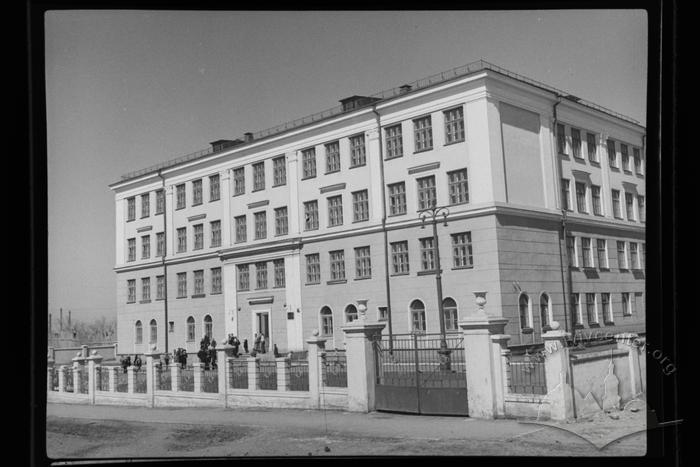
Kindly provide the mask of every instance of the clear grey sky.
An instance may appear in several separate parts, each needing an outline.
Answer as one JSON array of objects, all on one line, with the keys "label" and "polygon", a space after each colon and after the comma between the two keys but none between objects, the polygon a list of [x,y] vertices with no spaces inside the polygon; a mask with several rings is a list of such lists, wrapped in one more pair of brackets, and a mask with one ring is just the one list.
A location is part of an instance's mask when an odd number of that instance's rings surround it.
[{"label": "clear grey sky", "polygon": [[107,185],[118,180],[122,174],[208,147],[208,142],[260,130],[337,105],[339,99],[355,94],[370,94],[483,58],[490,62],[645,122],[647,62],[647,17],[643,11],[622,10],[552,11],[501,12],[447,11],[423,12],[259,12],[63,11],[46,14],[46,63],[48,168],[49,312],[72,309],[74,318],[90,320],[101,315],[115,317],[116,299],[113,196]]}]

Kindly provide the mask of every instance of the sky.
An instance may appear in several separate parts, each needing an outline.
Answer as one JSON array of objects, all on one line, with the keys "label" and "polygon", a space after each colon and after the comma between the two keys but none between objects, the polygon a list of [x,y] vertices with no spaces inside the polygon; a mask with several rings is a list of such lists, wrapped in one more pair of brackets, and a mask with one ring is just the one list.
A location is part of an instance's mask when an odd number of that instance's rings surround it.
[{"label": "sky", "polygon": [[47,11],[45,18],[49,270],[48,311],[57,317],[59,308],[72,311],[72,318],[91,321],[102,316],[116,318],[115,230],[114,197],[108,185],[119,180],[120,175],[203,149],[216,139],[231,139],[336,106],[339,99],[357,94],[368,95],[481,59],[575,95],[645,123],[647,66],[647,16],[643,11],[627,10],[310,12],[135,11]]}]

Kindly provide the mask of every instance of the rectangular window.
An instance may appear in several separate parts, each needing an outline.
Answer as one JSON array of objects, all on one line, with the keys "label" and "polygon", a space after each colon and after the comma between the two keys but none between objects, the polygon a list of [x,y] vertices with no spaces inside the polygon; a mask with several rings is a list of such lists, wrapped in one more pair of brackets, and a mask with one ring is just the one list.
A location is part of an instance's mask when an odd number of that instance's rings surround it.
[{"label": "rectangular window", "polygon": [[419,210],[431,208],[436,206],[436,194],[435,175],[416,179],[417,184],[418,200],[418,206]]},{"label": "rectangular window", "polygon": [[255,237],[255,239],[265,239],[267,235],[266,214],[265,210],[260,212],[254,213]]},{"label": "rectangular window", "polygon": [[194,250],[202,249],[204,245],[203,239],[204,235],[203,228],[203,224],[198,224],[193,226],[194,240]]},{"label": "rectangular window", "polygon": [[131,221],[135,220],[136,204],[135,197],[129,197],[131,198],[127,198],[127,221]]},{"label": "rectangular window", "polygon": [[209,177],[209,202],[215,201],[220,199],[220,175],[216,174]]},{"label": "rectangular window", "polygon": [[283,155],[273,159],[273,186],[281,186],[286,184],[286,157]]},{"label": "rectangular window", "polygon": [[128,294],[127,299],[127,303],[134,303],[136,300],[136,280],[134,279],[129,279],[131,280],[127,280],[127,292]]},{"label": "rectangular window", "polygon": [[315,200],[307,202],[304,203],[305,223],[305,230],[317,230],[319,227],[318,202]]},{"label": "rectangular window", "polygon": [[611,192],[612,194],[613,217],[620,219],[622,218],[620,202],[620,191],[614,189]]},{"label": "rectangular window", "polygon": [[192,183],[193,201],[193,206],[196,205],[202,204],[203,200],[202,199],[202,181],[203,180],[199,179],[198,180],[194,180]]},{"label": "rectangular window", "polygon": [[244,167],[240,167],[233,170],[234,192],[234,196],[241,195],[245,193],[245,176]]},{"label": "rectangular window", "polygon": [[400,123],[396,125],[392,126],[385,129],[386,151],[386,158],[389,159],[403,156],[402,133],[402,128]]},{"label": "rectangular window", "polygon": [[136,257],[136,238],[132,238],[127,240],[128,248],[128,261],[135,261]]},{"label": "rectangular window", "polygon": [[582,158],[581,149],[581,139],[580,130],[572,128],[571,130],[572,144],[572,153],[575,158]]},{"label": "rectangular window", "polygon": [[186,228],[182,227],[184,228],[178,228],[176,232],[177,234],[177,252],[180,253],[185,252],[187,248],[187,241]]},{"label": "rectangular window", "polygon": [[146,235],[141,237],[142,243],[142,259],[146,259],[150,258],[151,255],[150,250],[150,235]]},{"label": "rectangular window", "polygon": [[187,274],[184,272],[180,273],[177,273],[177,277],[178,291],[177,298],[185,298],[187,295]]},{"label": "rectangular window", "polygon": [[320,283],[320,256],[317,252],[316,254],[312,254],[306,255],[306,284],[316,284]]},{"label": "rectangular window", "polygon": [[341,167],[340,159],[339,142],[335,141],[336,142],[329,143],[325,145],[326,163],[326,173],[331,173],[340,171]]},{"label": "rectangular window", "polygon": [[285,259],[278,259],[273,261],[274,273],[274,288],[285,288]]},{"label": "rectangular window", "polygon": [[583,268],[589,268],[593,267],[592,260],[591,238],[581,237],[582,256]]},{"label": "rectangular window", "polygon": [[622,164],[622,168],[626,171],[630,171],[630,164],[628,150],[628,146],[625,144],[620,144],[620,149]]},{"label": "rectangular window", "polygon": [[593,324],[598,323],[598,319],[595,300],[595,293],[586,293],[586,309],[587,317],[589,324]]},{"label": "rectangular window", "polygon": [[339,280],[345,280],[345,271],[344,254],[344,250],[338,250],[329,252],[330,260],[330,281]]},{"label": "rectangular window", "polygon": [[355,248],[356,278],[371,278],[371,263],[370,246]]},{"label": "rectangular window", "polygon": [[204,270],[194,270],[194,295],[204,295]]},{"label": "rectangular window", "polygon": [[405,182],[397,182],[399,183],[390,184],[387,186],[389,194],[389,215],[397,215],[406,214],[406,201]]},{"label": "rectangular window", "polygon": [[238,287],[237,287],[239,291],[245,291],[249,290],[250,286],[249,277],[249,264],[243,264],[242,265],[238,265],[237,269],[238,275]]},{"label": "rectangular window", "polygon": [[221,247],[221,221],[218,220],[210,222],[211,238],[211,243],[210,247],[214,248],[215,247]]},{"label": "rectangular window", "polygon": [[406,241],[397,242],[391,243],[391,249],[393,272],[395,274],[409,274],[409,261],[408,242]]},{"label": "rectangular window", "polygon": [[571,236],[567,236],[567,253],[569,260],[569,267],[578,267],[578,260],[576,248],[576,241],[575,237]]},{"label": "rectangular window", "polygon": [[253,191],[265,190],[265,172],[264,161],[260,162],[252,165],[253,169]]},{"label": "rectangular window", "polygon": [[157,246],[156,257],[160,257],[164,256],[165,252],[165,239],[164,232],[158,232],[160,233],[156,233],[156,240]]},{"label": "rectangular window", "polygon": [[267,262],[255,262],[256,274],[256,289],[265,289],[268,287],[267,274]]},{"label": "rectangular window", "polygon": [[316,177],[316,163],[315,148],[310,148],[302,151],[302,161],[303,179]]},{"label": "rectangular window", "polygon": [[241,215],[243,216],[238,216],[234,218],[235,230],[235,241],[238,243],[247,241],[247,230],[246,215]]},{"label": "rectangular window", "polygon": [[342,195],[327,198],[328,208],[329,227],[342,225],[343,223]]},{"label": "rectangular window", "polygon": [[607,241],[604,239],[596,239],[596,247],[597,251],[598,267],[601,269],[606,269],[609,267],[608,262],[607,245]]},{"label": "rectangular window", "polygon": [[630,299],[630,294],[626,292],[621,294],[622,300],[622,307],[623,315],[626,316],[630,316],[632,313],[632,309]]},{"label": "rectangular window", "polygon": [[156,284],[157,288],[156,297],[157,300],[161,300],[165,298],[165,276],[163,275],[158,275],[160,276],[156,276]]},{"label": "rectangular window", "polygon": [[353,222],[365,221],[369,219],[369,211],[368,194],[368,190],[362,190],[352,193],[353,203]]},{"label": "rectangular window", "polygon": [[421,265],[422,271],[433,271],[436,269],[435,262],[435,251],[434,240],[433,236],[428,238],[423,238],[419,240],[420,244],[421,260]]},{"label": "rectangular window", "polygon": [[165,208],[165,194],[164,190],[161,189],[156,191],[156,210],[155,214],[161,214],[164,212]]},{"label": "rectangular window", "polygon": [[603,213],[602,209],[601,194],[601,190],[600,186],[591,185],[591,195],[593,211],[594,215],[602,215]]},{"label": "rectangular window", "polygon": [[349,138],[350,146],[351,158],[351,162],[350,167],[364,166],[366,163],[365,140],[365,134],[361,134]]},{"label": "rectangular window", "polygon": [[615,147],[615,141],[608,138],[607,143],[607,148],[609,163],[610,167],[617,168],[618,166],[617,161],[617,157]]},{"label": "rectangular window", "polygon": [[428,116],[413,120],[414,128],[414,143],[415,147],[413,151],[417,152],[429,150],[433,147],[431,116]]},{"label": "rectangular window", "polygon": [[568,179],[562,178],[562,189],[561,187],[562,193],[562,209],[567,210],[571,210],[570,195],[570,182]]},{"label": "rectangular window", "polygon": [[443,112],[444,116],[445,130],[445,140],[446,144],[464,141],[464,131],[463,108],[459,107]]},{"label": "rectangular window", "polygon": [[637,196],[638,205],[639,217],[639,221],[643,223],[646,221],[645,204],[645,197],[641,195]]},{"label": "rectangular window", "polygon": [[388,319],[388,308],[386,307],[378,307],[378,321],[387,321]]},{"label": "rectangular window", "polygon": [[218,294],[222,292],[221,285],[221,275],[222,269],[219,267],[215,268],[211,268],[211,294]]},{"label": "rectangular window", "polygon": [[583,319],[579,293],[574,293],[571,298],[574,311],[574,317],[576,325],[583,325]]},{"label": "rectangular window", "polygon": [[633,156],[634,160],[635,172],[638,174],[642,174],[642,168],[641,153],[639,148],[633,148]]},{"label": "rectangular window", "polygon": [[634,212],[634,195],[631,193],[625,193],[626,209],[627,220],[632,221],[636,220],[635,219]]},{"label": "rectangular window", "polygon": [[595,134],[587,133],[587,146],[588,158],[590,162],[598,162],[597,147],[596,142],[596,138]]},{"label": "rectangular window", "polygon": [[639,264],[638,247],[637,242],[630,242],[629,245],[630,261],[630,265],[631,269],[637,270],[641,269]]},{"label": "rectangular window", "polygon": [[557,144],[557,148],[558,154],[565,155],[566,153],[566,141],[565,128],[563,124],[557,124],[556,130]]},{"label": "rectangular window", "polygon": [[610,293],[601,293],[601,301],[603,317],[605,323],[613,323],[614,321],[610,299]]},{"label": "rectangular window", "polygon": [[618,270],[625,270],[629,269],[628,265],[626,245],[625,241],[617,241]]},{"label": "rectangular window", "polygon": [[460,233],[451,235],[452,241],[453,268],[465,268],[473,266],[473,261],[471,237],[471,232]]},{"label": "rectangular window", "polygon": [[186,202],[186,197],[185,184],[181,184],[176,186],[176,209],[181,209],[185,208]]},{"label": "rectangular window", "polygon": [[150,195],[151,194],[148,193],[141,195],[141,212],[142,210],[141,216],[142,218],[149,217],[150,215]]},{"label": "rectangular window", "polygon": [[467,173],[467,169],[466,168],[453,171],[447,173],[448,177],[449,194],[450,204],[460,204],[469,203]]},{"label": "rectangular window", "polygon": [[275,235],[284,235],[288,234],[288,211],[286,206],[284,207],[277,208],[274,210],[275,214]]},{"label": "rectangular window", "polygon": [[586,191],[586,183],[576,182],[575,184],[576,192],[577,208],[579,213],[584,213],[584,214],[588,212],[587,208]]}]

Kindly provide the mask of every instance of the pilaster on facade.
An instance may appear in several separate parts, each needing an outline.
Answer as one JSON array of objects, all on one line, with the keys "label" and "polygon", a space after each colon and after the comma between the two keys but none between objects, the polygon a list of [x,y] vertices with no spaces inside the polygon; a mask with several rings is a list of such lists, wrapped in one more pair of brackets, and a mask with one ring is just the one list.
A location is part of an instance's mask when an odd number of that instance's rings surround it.
[{"label": "pilaster on facade", "polygon": [[166,185],[165,190],[165,210],[167,214],[167,222],[164,226],[166,241],[166,256],[170,257],[174,256],[176,239],[174,233],[175,232],[174,225],[174,218],[173,185]]},{"label": "pilaster on facade", "polygon": [[231,247],[233,235],[232,234],[233,225],[231,221],[231,186],[232,178],[230,175],[230,170],[228,169],[219,172],[220,182],[220,199],[222,200],[221,215],[221,243],[223,247]]},{"label": "pilaster on facade", "polygon": [[290,235],[296,235],[300,234],[303,221],[300,217],[304,214],[300,208],[299,191],[299,184],[300,176],[298,164],[298,151],[286,152],[287,164],[287,175],[289,199],[289,209],[288,218],[289,224],[288,226]]},{"label": "pilaster on facade", "polygon": [[598,148],[599,160],[602,172],[602,184],[601,189],[602,205],[604,210],[603,213],[606,216],[613,217],[612,196],[612,188],[610,182],[610,175],[611,173],[607,145],[607,140],[609,136],[607,133],[601,133]]},{"label": "pilaster on facade", "polygon": [[370,223],[375,224],[381,222],[383,212],[382,199],[383,201],[382,171],[382,167],[383,161],[381,155],[381,141],[379,128],[373,128],[366,131],[367,147],[367,151],[366,155],[369,168],[369,174],[370,178],[369,183],[370,215]]},{"label": "pilaster on facade", "polygon": [[115,264],[119,265],[124,263],[126,258],[125,251],[125,222],[126,216],[124,215],[125,211],[126,199],[116,199],[115,206],[116,235],[115,242]]}]

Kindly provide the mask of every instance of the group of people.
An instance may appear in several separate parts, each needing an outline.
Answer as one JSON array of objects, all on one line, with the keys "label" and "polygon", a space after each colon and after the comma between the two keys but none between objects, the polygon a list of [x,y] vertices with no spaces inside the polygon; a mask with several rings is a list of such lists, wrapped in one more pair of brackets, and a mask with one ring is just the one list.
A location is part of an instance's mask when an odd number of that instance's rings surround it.
[{"label": "group of people", "polygon": [[134,355],[133,359],[128,355],[121,358],[120,362],[124,373],[127,373],[128,366],[134,366],[137,371],[141,368],[142,364],[142,360],[138,355]]},{"label": "group of people", "polygon": [[[243,353],[254,355],[259,353],[263,354],[267,352],[266,339],[264,334],[255,332],[252,351],[249,351],[248,339],[244,339],[242,344],[243,348]],[[229,333],[226,343],[233,347],[233,356],[237,358],[240,354],[239,350],[241,343],[237,336]]]}]

